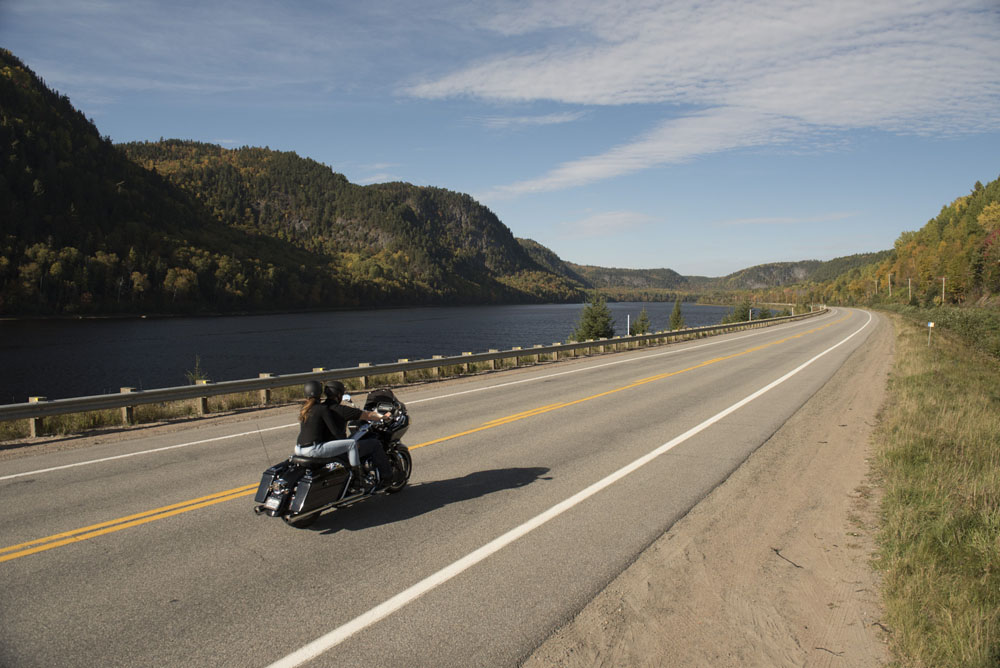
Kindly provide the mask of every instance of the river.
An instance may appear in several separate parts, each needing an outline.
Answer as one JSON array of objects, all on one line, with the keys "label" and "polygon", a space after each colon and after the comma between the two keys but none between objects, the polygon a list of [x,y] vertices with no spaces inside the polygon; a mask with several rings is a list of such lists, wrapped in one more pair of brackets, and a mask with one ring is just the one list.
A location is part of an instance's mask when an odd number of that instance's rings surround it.
[{"label": "river", "polygon": [[[124,386],[149,389],[189,384],[187,374],[198,366],[213,382],[255,377],[263,371],[278,374],[306,372],[320,366],[329,369],[395,362],[401,358],[422,359],[437,355],[448,356],[555,343],[569,339],[584,308],[579,304],[441,307],[237,316],[104,319],[19,320],[0,321],[0,403],[25,403],[31,395],[53,399],[118,392]],[[609,303],[618,335],[625,335],[629,316],[633,322],[645,306],[655,330],[668,329],[673,303],[619,303]],[[717,324],[731,307],[681,304],[687,327]]]}]

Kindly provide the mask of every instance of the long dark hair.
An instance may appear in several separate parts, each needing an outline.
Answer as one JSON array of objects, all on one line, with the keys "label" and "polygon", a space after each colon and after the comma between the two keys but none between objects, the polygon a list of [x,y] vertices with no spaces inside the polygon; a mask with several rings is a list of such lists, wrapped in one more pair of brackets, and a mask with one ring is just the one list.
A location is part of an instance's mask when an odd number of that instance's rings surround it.
[{"label": "long dark hair", "polygon": [[300,411],[299,416],[299,421],[304,422],[308,416],[308,415],[311,410],[320,400],[316,397],[309,397]]}]

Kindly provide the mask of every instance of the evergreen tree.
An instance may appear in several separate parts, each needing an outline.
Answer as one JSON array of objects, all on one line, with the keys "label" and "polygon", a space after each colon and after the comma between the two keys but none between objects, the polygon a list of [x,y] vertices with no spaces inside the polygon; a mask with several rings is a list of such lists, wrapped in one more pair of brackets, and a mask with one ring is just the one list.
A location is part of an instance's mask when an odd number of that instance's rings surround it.
[{"label": "evergreen tree", "polygon": [[685,321],[681,312],[681,302],[680,298],[677,298],[670,319],[670,330],[677,330],[685,328]]},{"label": "evergreen tree", "polygon": [[646,334],[651,331],[651,323],[645,306],[641,311],[636,321],[631,324],[629,334],[632,336]]},{"label": "evergreen tree", "polygon": [[572,340],[581,341],[594,340],[602,338],[612,338],[614,334],[614,320],[603,296],[595,291],[590,296],[587,303],[582,312],[576,329],[572,335]]},{"label": "evergreen tree", "polygon": [[748,321],[750,319],[751,309],[751,304],[749,298],[745,298],[742,302],[735,307],[733,312],[723,318],[722,323],[736,323]]}]

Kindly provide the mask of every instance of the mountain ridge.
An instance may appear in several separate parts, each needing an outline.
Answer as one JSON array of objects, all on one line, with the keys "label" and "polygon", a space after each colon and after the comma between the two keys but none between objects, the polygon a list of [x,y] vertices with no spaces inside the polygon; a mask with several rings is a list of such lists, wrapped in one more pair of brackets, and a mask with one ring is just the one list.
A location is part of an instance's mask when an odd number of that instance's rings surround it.
[{"label": "mountain ridge", "polygon": [[951,273],[957,277],[945,297],[960,301],[995,288],[1000,185],[995,182],[955,201],[918,232],[904,232],[892,249],[837,258],[760,264],[720,277],[684,276],[669,268],[631,269],[578,264],[564,260],[537,241],[517,237],[492,211],[465,193],[399,182],[358,186],[326,165],[294,153],[247,146],[236,149],[181,139],[114,144],[64,96],[52,90],[8,50],[0,49],[0,144],[5,152],[0,174],[0,315],[49,315],[250,312],[351,307],[580,301],[586,291],[600,290],[610,299],[662,300],[700,297],[709,300],[731,300],[734,293],[785,301],[859,300],[880,273],[919,275],[923,299],[932,299],[933,277]]}]

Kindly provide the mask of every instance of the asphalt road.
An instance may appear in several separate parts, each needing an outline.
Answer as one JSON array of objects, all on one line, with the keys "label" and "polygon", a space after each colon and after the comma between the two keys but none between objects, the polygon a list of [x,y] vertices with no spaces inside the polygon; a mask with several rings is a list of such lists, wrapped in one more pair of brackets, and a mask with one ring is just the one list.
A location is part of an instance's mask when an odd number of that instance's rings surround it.
[{"label": "asphalt road", "polygon": [[464,666],[515,666],[636,558],[638,554],[732,472],[830,378],[875,326],[874,316],[859,310],[838,309],[806,321],[649,349],[593,357],[401,389],[398,394],[409,407],[413,425],[404,441],[413,448],[414,471],[410,486],[397,496],[382,496],[324,515],[308,530],[295,530],[276,519],[254,516],[252,494],[264,468],[289,454],[296,434],[295,408],[264,411],[240,419],[202,420],[170,429],[137,429],[126,437],[0,462],[0,666]]}]

